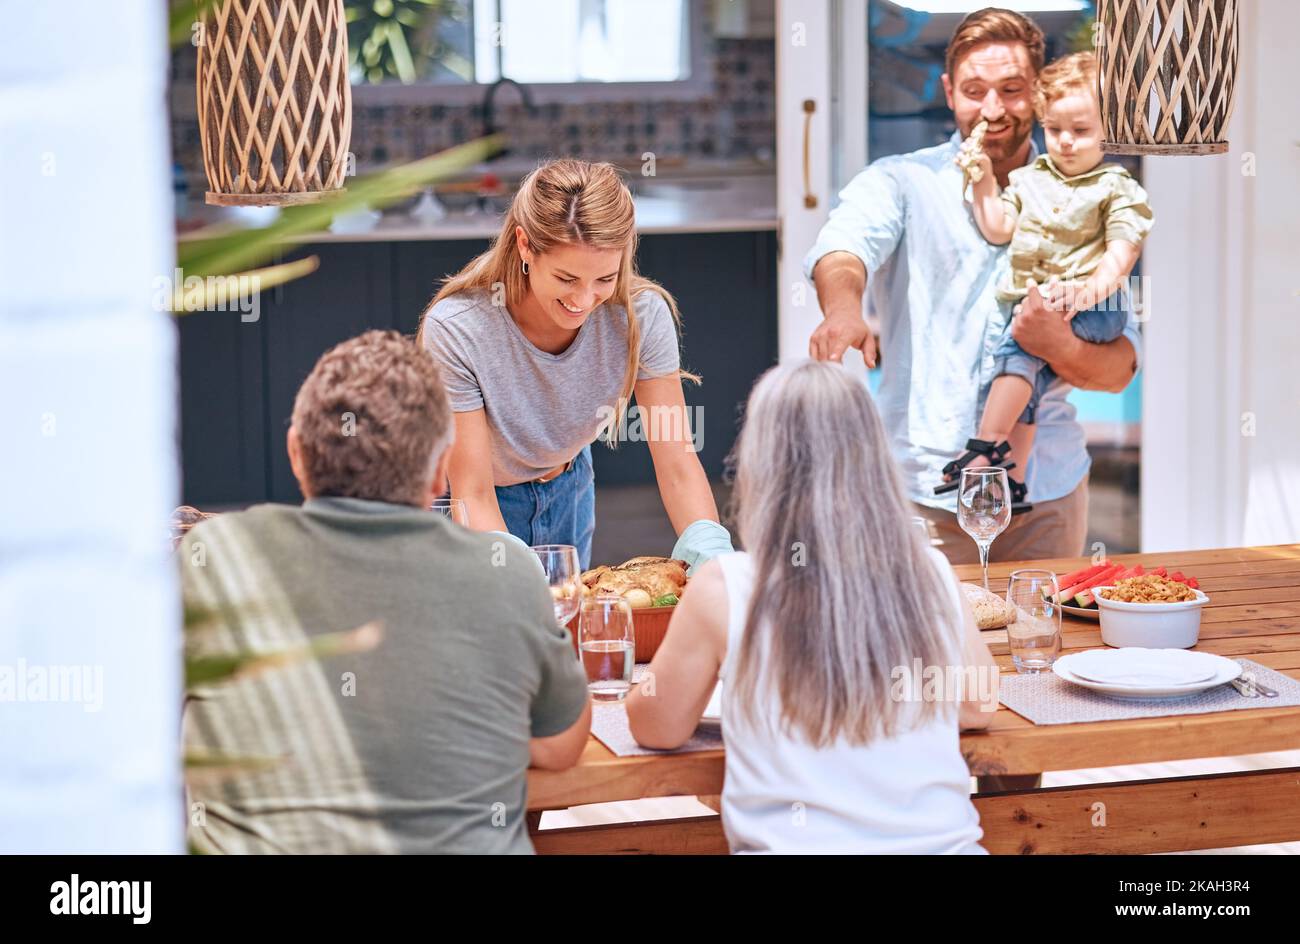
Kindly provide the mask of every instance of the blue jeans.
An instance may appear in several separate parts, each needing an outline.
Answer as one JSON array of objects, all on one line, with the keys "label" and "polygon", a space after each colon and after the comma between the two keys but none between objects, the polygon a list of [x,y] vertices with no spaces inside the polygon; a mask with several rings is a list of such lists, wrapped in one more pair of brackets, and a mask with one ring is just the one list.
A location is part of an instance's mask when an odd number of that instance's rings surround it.
[{"label": "blue jeans", "polygon": [[[1012,337],[1010,313],[1013,302],[1003,302],[1003,314],[1008,317],[1006,330],[994,351],[995,376],[1012,375],[1023,377],[1031,385],[1031,396],[1018,422],[1033,425],[1039,399],[1057,376],[1044,359],[1028,355]],[[1128,306],[1121,289],[1091,308],[1078,312],[1070,322],[1074,334],[1082,340],[1095,343],[1109,342],[1121,336],[1128,319]]]},{"label": "blue jeans", "polygon": [[590,444],[577,455],[571,468],[556,478],[546,483],[527,482],[495,488],[498,505],[509,532],[531,546],[546,544],[566,544],[576,546],[582,569],[589,569],[594,528],[594,479]]}]

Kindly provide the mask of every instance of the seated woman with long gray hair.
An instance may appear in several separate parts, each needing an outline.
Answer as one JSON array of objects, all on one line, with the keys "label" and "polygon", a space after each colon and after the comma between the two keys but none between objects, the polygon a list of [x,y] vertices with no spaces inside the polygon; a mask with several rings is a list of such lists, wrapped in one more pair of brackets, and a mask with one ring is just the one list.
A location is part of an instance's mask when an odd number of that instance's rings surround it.
[{"label": "seated woman with long gray hair", "polygon": [[715,687],[721,683],[726,765],[721,818],[732,852],[980,853],[981,828],[970,795],[970,777],[959,747],[959,729],[987,727],[997,705],[997,667],[964,602],[955,575],[914,524],[878,415],[863,382],[836,363],[810,361],[773,368],[754,387],[736,450],[735,513],[744,552],[726,553],[703,565],[688,586],[645,681],[626,700],[632,733],[646,747],[670,749],[683,744],[697,727]]}]

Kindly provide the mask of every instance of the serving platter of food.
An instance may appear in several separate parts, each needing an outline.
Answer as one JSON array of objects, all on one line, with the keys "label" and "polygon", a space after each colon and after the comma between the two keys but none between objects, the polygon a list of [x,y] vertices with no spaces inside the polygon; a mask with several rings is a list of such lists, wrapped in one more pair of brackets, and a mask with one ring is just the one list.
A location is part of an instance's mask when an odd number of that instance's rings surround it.
[{"label": "serving platter of food", "polygon": [[[686,561],[672,558],[644,556],[633,558],[619,565],[602,565],[582,573],[580,579],[584,596],[611,593],[622,596],[631,605],[636,641],[635,662],[650,662],[665,636],[672,613],[688,582]],[[575,616],[569,624],[576,648],[579,617]]]},{"label": "serving platter of food", "polygon": [[1097,588],[1115,586],[1121,581],[1148,576],[1156,576],[1174,583],[1182,584],[1194,592],[1200,587],[1196,578],[1187,576],[1179,571],[1169,572],[1165,566],[1146,569],[1140,564],[1129,567],[1104,560],[1068,574],[1058,576],[1058,591],[1054,599],[1065,613],[1078,617],[1095,621],[1099,620],[1100,612],[1094,595]]},{"label": "serving platter of food", "polygon": [[600,566],[584,572],[581,576],[584,594],[611,593],[622,595],[634,609],[674,607],[687,583],[687,565],[685,561],[661,557],[635,557],[620,565]]}]

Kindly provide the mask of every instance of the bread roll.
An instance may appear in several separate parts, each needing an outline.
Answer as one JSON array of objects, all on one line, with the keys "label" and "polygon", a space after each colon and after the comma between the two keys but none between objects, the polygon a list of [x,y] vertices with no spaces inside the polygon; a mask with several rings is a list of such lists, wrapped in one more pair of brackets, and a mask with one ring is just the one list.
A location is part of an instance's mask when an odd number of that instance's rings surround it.
[{"label": "bread roll", "polygon": [[1002,628],[1017,620],[1015,608],[998,596],[975,585],[962,583],[961,586],[967,603],[973,611],[977,627],[982,630]]}]

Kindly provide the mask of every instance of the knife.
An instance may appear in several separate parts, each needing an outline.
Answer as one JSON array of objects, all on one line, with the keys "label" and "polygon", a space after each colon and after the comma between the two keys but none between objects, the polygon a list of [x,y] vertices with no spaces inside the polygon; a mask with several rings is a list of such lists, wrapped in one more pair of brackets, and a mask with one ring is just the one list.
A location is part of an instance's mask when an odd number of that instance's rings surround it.
[{"label": "knife", "polygon": [[1248,689],[1256,695],[1261,695],[1268,698],[1273,698],[1278,697],[1278,693],[1274,690],[1257,681],[1253,674],[1249,673],[1245,673],[1234,681],[1234,685],[1244,695],[1248,694],[1242,689]]},{"label": "knife", "polygon": [[1260,692],[1252,686],[1247,685],[1241,678],[1236,678],[1229,681],[1229,683],[1238,693],[1244,697],[1251,698],[1259,697]]}]

